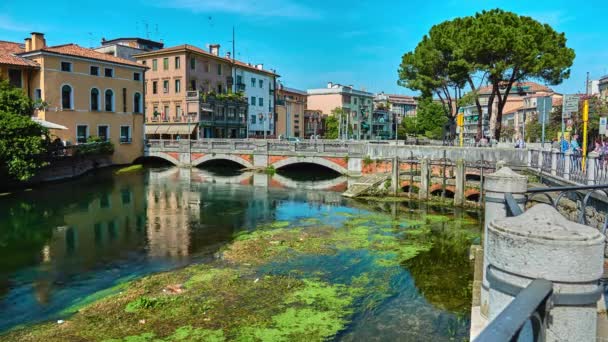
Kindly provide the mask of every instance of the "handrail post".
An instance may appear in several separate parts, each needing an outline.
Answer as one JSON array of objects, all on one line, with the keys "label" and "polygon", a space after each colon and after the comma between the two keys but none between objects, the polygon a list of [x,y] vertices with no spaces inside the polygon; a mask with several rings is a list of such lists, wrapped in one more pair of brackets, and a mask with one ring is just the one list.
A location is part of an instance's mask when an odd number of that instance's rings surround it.
[{"label": "handrail post", "polygon": [[430,172],[429,167],[430,169],[429,161],[428,157],[423,157],[420,161],[420,166],[421,174],[419,191],[418,196],[420,200],[424,200],[428,198],[429,185],[430,179]]},{"label": "handrail post", "polygon": [[552,155],[551,162],[551,173],[553,176],[557,175],[557,168],[558,162],[557,164],[558,159],[558,155],[559,151],[556,149],[552,149],[551,151]]},{"label": "handrail post", "polygon": [[588,155],[586,168],[587,178],[587,184],[590,185],[594,185],[596,182],[596,171],[597,171],[596,167],[598,160],[599,154],[595,152],[590,152]]},{"label": "handrail post", "polygon": [[543,154],[543,150],[541,149],[539,149],[538,158],[538,167],[537,171],[540,173],[542,171],[543,163],[543,158],[544,160]]},{"label": "handrail post", "polygon": [[572,152],[570,151],[566,151],[566,152],[562,154],[562,158],[564,158],[564,173],[563,178],[567,180],[570,180],[570,176],[572,165]]},{"label": "handrail post", "polygon": [[497,219],[501,219],[507,217],[507,206],[505,198],[505,193],[511,193],[523,211],[525,203],[525,193],[527,190],[527,177],[516,173],[507,167],[499,168],[495,173],[490,174],[485,177],[484,192],[485,190],[484,203],[485,210],[484,213],[484,250],[484,271],[480,294],[480,311],[482,316],[488,317],[489,301],[489,284],[487,278],[486,270],[488,265],[488,250],[487,246],[488,224]]}]

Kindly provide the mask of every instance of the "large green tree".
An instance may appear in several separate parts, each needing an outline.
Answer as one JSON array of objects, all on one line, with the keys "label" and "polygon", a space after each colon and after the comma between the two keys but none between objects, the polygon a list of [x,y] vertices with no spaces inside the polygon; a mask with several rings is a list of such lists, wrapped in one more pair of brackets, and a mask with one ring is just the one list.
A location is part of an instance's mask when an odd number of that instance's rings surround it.
[{"label": "large green tree", "polygon": [[30,118],[34,104],[24,93],[21,89],[10,86],[7,81],[0,81],[0,174],[7,174],[11,177],[22,181],[30,178],[34,175],[35,171],[45,163],[38,157],[46,151],[46,140],[42,138],[48,134],[48,131]]},{"label": "large green tree", "polygon": [[417,113],[416,117],[406,117],[403,121],[400,133],[403,137],[405,133],[410,134],[423,135],[431,139],[441,139],[443,134],[443,129],[448,119],[443,113],[444,111],[442,104],[440,102],[434,101],[429,97],[419,99]]},{"label": "large green tree", "polygon": [[[521,16],[511,12],[496,9],[489,11],[484,11],[466,19],[466,23],[463,37],[468,37],[462,44],[467,47],[463,52],[463,57],[480,72],[486,74],[492,91],[487,104],[489,113],[492,113],[491,120],[495,128],[494,139],[500,139],[502,115],[508,97],[517,83],[527,80],[537,80],[552,85],[558,84],[570,76],[570,68],[573,62],[575,55],[574,51],[566,46],[566,38],[564,33],[558,33],[549,24],[542,24],[529,16]],[[495,99],[497,103],[495,112],[493,108]]]}]

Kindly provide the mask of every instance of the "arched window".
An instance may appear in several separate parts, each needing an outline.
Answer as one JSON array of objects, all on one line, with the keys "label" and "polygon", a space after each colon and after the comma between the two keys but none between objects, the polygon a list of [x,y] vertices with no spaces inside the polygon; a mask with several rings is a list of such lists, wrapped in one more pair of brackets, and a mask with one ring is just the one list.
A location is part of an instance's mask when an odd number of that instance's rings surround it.
[{"label": "arched window", "polygon": [[114,111],[114,99],[113,92],[111,89],[107,89],[105,92],[105,111],[111,112]]},{"label": "arched window", "polygon": [[99,102],[99,90],[95,88],[94,88],[92,89],[91,90],[90,99],[91,111],[99,111],[100,109]]},{"label": "arched window", "polygon": [[62,99],[62,108],[65,109],[73,109],[72,104],[72,90],[71,86],[67,85],[63,85],[61,89]]},{"label": "arched window", "polygon": [[133,112],[136,113],[141,113],[141,94],[139,93],[135,93],[134,96]]}]

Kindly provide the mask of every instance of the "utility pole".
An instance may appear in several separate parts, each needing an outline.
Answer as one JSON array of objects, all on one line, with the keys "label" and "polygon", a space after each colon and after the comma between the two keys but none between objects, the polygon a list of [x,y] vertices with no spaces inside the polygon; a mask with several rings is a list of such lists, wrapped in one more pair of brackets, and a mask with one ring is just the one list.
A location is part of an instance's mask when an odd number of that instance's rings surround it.
[{"label": "utility pole", "polygon": [[586,88],[585,86],[586,91],[586,95],[589,95],[589,86],[590,88],[589,81],[589,72],[587,72],[586,75]]}]

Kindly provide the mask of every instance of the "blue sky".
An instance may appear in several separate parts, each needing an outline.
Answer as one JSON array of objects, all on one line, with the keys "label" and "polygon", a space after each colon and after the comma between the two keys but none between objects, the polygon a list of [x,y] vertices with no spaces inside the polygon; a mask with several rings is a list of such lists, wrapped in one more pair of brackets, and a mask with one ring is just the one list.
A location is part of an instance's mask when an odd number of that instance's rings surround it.
[{"label": "blue sky", "polygon": [[[48,44],[76,43],[83,46],[98,46],[102,37],[109,39],[124,36],[146,36],[146,23],[150,39],[162,39],[167,47],[186,43],[205,48],[207,43],[220,43],[222,55],[231,48],[232,27],[236,26],[237,58],[252,63],[264,63],[265,67],[276,69],[287,86],[302,89],[322,87],[329,81],[352,85],[376,92],[412,94],[410,90],[397,86],[397,70],[403,53],[412,49],[433,24],[456,17],[470,15],[484,9],[500,8],[529,16],[550,24],[558,31],[565,32],[570,47],[575,49],[576,55],[571,77],[555,90],[566,93],[584,91],[586,72],[594,79],[608,73],[608,29],[604,24],[608,3],[595,0],[579,3],[575,1],[501,1],[479,0],[418,1],[270,0],[132,0],[76,1],[72,0],[32,1],[5,0],[0,2],[0,40],[21,41],[32,31],[45,32]],[[38,8],[39,12],[33,15],[32,8]]]}]

